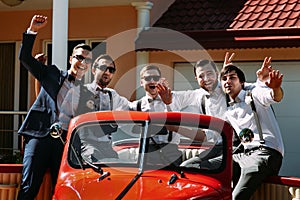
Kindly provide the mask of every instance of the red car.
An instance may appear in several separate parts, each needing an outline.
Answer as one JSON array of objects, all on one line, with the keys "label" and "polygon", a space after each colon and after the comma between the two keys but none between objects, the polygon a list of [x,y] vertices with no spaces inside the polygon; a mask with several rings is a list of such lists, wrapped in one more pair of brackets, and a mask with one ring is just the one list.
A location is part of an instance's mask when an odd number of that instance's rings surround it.
[{"label": "red car", "polygon": [[[81,199],[85,200],[102,199],[126,199],[130,200],[137,199],[185,199],[226,200],[231,199],[232,142],[233,130],[229,124],[220,119],[204,115],[190,113],[168,112],[145,112],[123,111],[104,112],[100,111],[81,115],[72,119],[70,124],[55,192],[53,199],[62,200],[74,200]],[[174,133],[179,135],[179,140],[172,145],[180,151],[181,164],[174,160],[174,151],[167,151],[169,144],[162,146],[156,143],[152,138],[166,137],[167,134]],[[203,141],[193,139],[199,131],[205,131],[209,136]],[[189,159],[196,158],[200,161],[195,164],[189,165]],[[209,163],[215,159],[219,161],[216,164],[206,166],[205,162]],[[150,150],[150,146],[158,147],[154,150]]]}]

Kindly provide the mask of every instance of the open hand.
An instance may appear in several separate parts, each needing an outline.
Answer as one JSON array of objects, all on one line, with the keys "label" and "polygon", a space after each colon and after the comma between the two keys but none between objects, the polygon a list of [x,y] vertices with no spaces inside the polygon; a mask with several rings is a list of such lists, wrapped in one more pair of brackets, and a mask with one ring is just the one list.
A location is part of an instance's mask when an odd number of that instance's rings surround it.
[{"label": "open hand", "polygon": [[279,70],[273,70],[273,71],[269,73],[269,77],[270,77],[269,81],[265,82],[265,83],[269,88],[276,89],[281,87],[283,76],[284,75],[280,73]]},{"label": "open hand", "polygon": [[163,102],[167,105],[171,104],[172,102],[172,93],[168,83],[163,77],[159,83],[158,83],[156,87],[157,87],[158,92]]}]

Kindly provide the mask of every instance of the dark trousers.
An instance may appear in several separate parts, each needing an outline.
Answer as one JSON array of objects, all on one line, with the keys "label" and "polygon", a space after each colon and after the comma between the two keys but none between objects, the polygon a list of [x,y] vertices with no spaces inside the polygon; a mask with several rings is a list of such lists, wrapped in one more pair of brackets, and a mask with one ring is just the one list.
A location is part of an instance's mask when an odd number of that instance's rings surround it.
[{"label": "dark trousers", "polygon": [[150,164],[160,165],[164,167],[169,166],[178,166],[181,164],[182,160],[182,154],[180,150],[178,148],[178,144],[164,143],[162,144],[149,144],[149,147],[147,155],[147,162]]},{"label": "dark trousers", "polygon": [[[260,186],[263,181],[267,176],[276,175],[278,174],[282,163],[282,155],[278,151],[268,148],[258,148],[249,152],[234,154],[233,157],[233,182],[238,179],[237,184],[234,188],[233,193],[233,200],[248,200]],[[237,177],[239,173],[240,174],[239,178]]]},{"label": "dark trousers", "polygon": [[33,200],[39,191],[42,181],[47,169],[50,168],[53,189],[54,188],[57,180],[60,165],[64,146],[62,142],[59,138],[55,139],[49,135],[43,138],[37,138],[29,136],[25,136],[25,148],[23,162],[22,180],[18,196],[18,200]]},{"label": "dark trousers", "polygon": [[202,169],[210,169],[210,170],[219,168],[221,166],[223,158],[223,146],[219,145],[217,145],[212,148],[204,151],[194,157],[187,160],[183,162],[180,166],[187,167],[197,168]]}]

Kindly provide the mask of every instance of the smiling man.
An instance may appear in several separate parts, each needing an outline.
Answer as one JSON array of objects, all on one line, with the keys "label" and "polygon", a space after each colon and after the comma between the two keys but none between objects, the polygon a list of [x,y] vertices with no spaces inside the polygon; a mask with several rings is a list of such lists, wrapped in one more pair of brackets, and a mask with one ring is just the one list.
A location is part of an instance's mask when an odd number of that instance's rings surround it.
[{"label": "smiling man", "polygon": [[23,135],[25,144],[23,164],[22,179],[18,199],[34,199],[38,192],[46,170],[50,168],[52,183],[54,188],[56,181],[61,160],[62,152],[64,147],[62,143],[59,139],[52,138],[49,133],[51,125],[58,121],[58,115],[61,111],[61,105],[68,90],[74,86],[75,82],[80,82],[86,72],[91,65],[92,61],[92,57],[91,46],[84,44],[79,44],[74,48],[69,60],[71,66],[68,71],[62,71],[56,65],[47,66],[32,57],[32,51],[37,32],[47,24],[47,17],[42,15],[35,15],[32,19],[29,27],[23,35],[23,39],[19,57],[21,63],[41,84],[42,88],[37,98],[30,109],[18,133]]},{"label": "smiling man", "polygon": [[[139,100],[132,102],[131,107],[132,110],[147,112],[165,112],[170,111],[169,104],[172,103],[172,97],[171,90],[166,86],[166,82],[164,82],[164,78],[161,77],[161,72],[158,66],[150,64],[142,68],[140,72],[140,85],[145,89],[146,95]],[[175,132],[167,130],[166,127],[155,127],[152,134],[156,134],[150,137],[150,141],[148,158],[148,162],[163,165],[161,166],[174,165],[179,166],[182,161],[182,153],[178,149],[178,145],[180,141],[180,135]]]},{"label": "smiling man", "polygon": [[[267,176],[277,175],[280,169],[284,153],[284,146],[279,126],[271,107],[271,104],[280,102],[283,97],[283,92],[281,87],[283,76],[278,70],[274,70],[269,74],[270,80],[266,84],[267,87],[255,87],[250,90],[244,90],[245,76],[241,69],[233,65],[228,65],[221,70],[221,82],[222,88],[225,94],[228,95],[228,107],[225,114],[227,119],[231,124],[237,133],[240,133],[242,130],[249,129],[253,132],[254,137],[252,141],[247,143],[243,143],[244,148],[244,152],[233,154],[233,171],[234,179],[239,179],[233,191],[233,200],[245,200],[250,199],[252,195]],[[240,172],[240,176],[235,172]]]},{"label": "smiling man", "polygon": [[66,95],[63,103],[62,110],[59,116],[59,120],[62,124],[63,130],[67,131],[70,119],[78,115],[83,113],[95,111],[116,110],[129,110],[129,101],[125,97],[121,96],[113,89],[107,87],[111,81],[116,71],[116,66],[113,60],[108,54],[102,54],[97,57],[93,64],[92,68],[92,72],[94,76],[93,82],[85,85],[81,84],[77,86],[70,89]]},{"label": "smiling man", "polygon": [[[59,118],[63,130],[67,131],[70,120],[74,117],[81,114],[89,112],[97,111],[120,110],[129,110],[129,102],[125,97],[121,96],[113,89],[107,87],[111,81],[116,71],[116,66],[111,56],[104,54],[98,56],[94,62],[92,68],[92,72],[94,76],[93,82],[85,85],[81,84],[69,90],[62,104],[62,109]],[[111,134],[116,131],[116,127],[109,126],[102,126],[103,130],[96,130],[93,132],[82,134],[86,138],[80,138],[81,143],[78,148],[84,158],[90,161],[94,161],[106,158],[117,158],[118,156],[112,148]],[[101,142],[101,150],[99,147],[99,142]]]}]

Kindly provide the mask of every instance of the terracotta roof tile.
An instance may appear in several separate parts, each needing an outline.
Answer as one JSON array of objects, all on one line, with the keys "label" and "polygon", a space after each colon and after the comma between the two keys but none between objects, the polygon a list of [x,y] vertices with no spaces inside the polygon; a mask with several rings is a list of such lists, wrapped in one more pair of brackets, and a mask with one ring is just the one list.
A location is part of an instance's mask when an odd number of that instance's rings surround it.
[{"label": "terracotta roof tile", "polygon": [[[300,1],[294,0],[248,0],[243,9],[239,13],[239,15],[235,18],[230,27],[230,28],[234,29],[261,28],[270,28],[287,27],[291,27],[295,26],[299,20],[300,10]],[[255,9],[252,8],[255,7]]]},{"label": "terracotta roof tile", "polygon": [[297,20],[294,26],[299,27],[300,27],[300,20]]},{"label": "terracotta roof tile", "polygon": [[290,10],[287,5],[288,4],[278,4],[276,8],[275,8],[273,12],[277,13],[284,12],[285,9]]},{"label": "terracotta roof tile", "polygon": [[290,27],[295,26],[295,25],[298,20],[299,19],[294,18],[296,19],[291,19],[287,20],[287,23],[286,21],[285,25]]},{"label": "terracotta roof tile", "polygon": [[274,10],[277,6],[277,4],[272,4],[274,5],[268,5],[264,8],[263,12],[266,13],[273,12]]},{"label": "terracotta roof tile", "polygon": [[265,24],[263,26],[259,27],[255,26],[255,28],[266,28],[275,27],[279,27],[281,26],[277,26],[274,24],[283,25],[281,24],[285,22],[282,21],[274,20],[264,20]]}]

